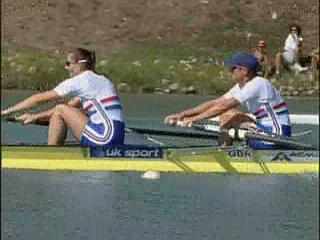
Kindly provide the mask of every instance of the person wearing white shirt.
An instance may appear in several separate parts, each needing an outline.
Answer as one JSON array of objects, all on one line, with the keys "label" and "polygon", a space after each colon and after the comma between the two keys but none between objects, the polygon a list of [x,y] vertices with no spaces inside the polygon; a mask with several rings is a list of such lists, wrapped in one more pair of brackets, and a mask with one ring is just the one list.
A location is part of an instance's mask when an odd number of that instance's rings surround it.
[{"label": "person wearing white shirt", "polygon": [[[229,66],[232,72],[232,77],[236,82],[235,86],[219,98],[205,102],[193,108],[166,116],[164,120],[165,124],[175,124],[180,120],[182,125],[186,126],[190,123],[213,117],[220,115],[220,126],[223,128],[245,128],[252,127],[260,129],[267,132],[272,132],[280,135],[291,136],[291,127],[288,110],[285,102],[278,92],[267,79],[257,76],[256,74],[260,67],[256,57],[250,54],[243,53],[239,53],[232,56],[230,60],[225,63]],[[275,144],[263,141],[249,140],[249,145],[253,148],[273,148]],[[255,120],[250,117],[236,108],[240,104],[246,106],[249,113],[255,114]]]},{"label": "person wearing white shirt", "polygon": [[125,126],[122,114],[122,108],[118,97],[109,79],[102,75],[97,74],[94,70],[96,61],[94,53],[82,48],[77,48],[68,54],[65,67],[70,74],[70,78],[66,79],[53,89],[35,94],[13,106],[1,111],[1,115],[7,115],[19,111],[33,107],[42,102],[61,99],[70,99],[48,110],[38,113],[26,113],[16,118],[16,120],[26,124],[39,121],[46,121],[49,123],[48,134],[48,145],[63,145],[65,140],[68,128],[70,128],[75,139],[79,141],[82,146],[104,146],[119,145],[123,144],[125,134],[124,129]]},{"label": "person wearing white shirt", "polygon": [[276,57],[275,63],[276,69],[276,74],[279,75],[280,71],[281,65],[283,65],[289,68],[289,69],[301,72],[308,70],[308,68],[304,67],[302,67],[299,63],[300,54],[302,45],[303,39],[301,36],[301,30],[300,26],[296,24],[292,24],[291,26],[290,24],[290,29],[288,37],[286,38],[285,45],[283,51],[283,52],[277,54]]}]

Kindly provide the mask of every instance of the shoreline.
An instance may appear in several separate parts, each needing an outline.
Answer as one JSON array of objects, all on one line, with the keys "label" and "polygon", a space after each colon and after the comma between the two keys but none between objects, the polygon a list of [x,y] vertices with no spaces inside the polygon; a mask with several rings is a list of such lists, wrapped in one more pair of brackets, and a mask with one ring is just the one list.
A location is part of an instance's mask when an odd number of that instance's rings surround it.
[{"label": "shoreline", "polygon": [[[227,52],[223,53],[209,49],[209,51],[197,50],[189,48],[170,47],[142,46],[138,47],[134,46],[120,49],[109,54],[98,56],[96,67],[98,72],[107,76],[119,93],[145,93],[168,94],[197,94],[220,95],[224,93],[233,85],[230,71],[223,65],[223,61],[231,54]],[[65,57],[63,52],[55,51],[33,50],[29,49],[16,51],[5,48],[2,52],[1,59],[2,57],[1,88],[6,89],[35,90],[46,90],[52,88],[65,79],[69,77],[64,67]],[[280,78],[273,76],[268,78],[271,82],[282,95],[287,97],[304,96],[319,96],[319,68],[300,74],[288,72],[284,72]]]}]

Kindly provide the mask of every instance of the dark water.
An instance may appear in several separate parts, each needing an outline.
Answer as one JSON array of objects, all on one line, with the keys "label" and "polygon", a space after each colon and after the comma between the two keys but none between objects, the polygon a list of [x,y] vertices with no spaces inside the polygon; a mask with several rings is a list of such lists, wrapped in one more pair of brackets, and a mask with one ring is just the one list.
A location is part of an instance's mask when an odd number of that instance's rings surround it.
[{"label": "dark water", "polygon": [[[1,177],[1,225],[1,239],[71,239],[129,239],[184,239],[188,240],[209,239],[225,240],[242,239],[246,240],[283,239],[294,240],[319,238],[319,175],[290,175],[248,176],[221,174],[185,174],[161,173],[160,180],[143,180],[138,172],[66,172],[44,171],[2,170]],[[164,114],[198,103],[209,96],[127,95],[121,96],[127,119],[131,124],[144,126],[161,124]],[[1,123],[1,141],[9,143],[38,143],[45,142],[46,128],[34,126],[21,127],[11,123]],[[288,100],[291,112],[318,113],[319,103],[317,99]],[[2,105],[8,105],[27,93],[5,92],[2,96]],[[319,141],[318,126],[314,130],[310,141]],[[298,126],[301,130],[312,126]]]},{"label": "dark water", "polygon": [[77,173],[6,170],[2,172],[2,239],[138,239],[182,239],[186,240],[203,239],[319,239],[319,189],[318,176],[248,176],[205,174],[192,175],[178,174],[161,174],[160,180],[145,180],[140,177],[140,173],[128,172],[119,173],[111,172],[85,172]]}]

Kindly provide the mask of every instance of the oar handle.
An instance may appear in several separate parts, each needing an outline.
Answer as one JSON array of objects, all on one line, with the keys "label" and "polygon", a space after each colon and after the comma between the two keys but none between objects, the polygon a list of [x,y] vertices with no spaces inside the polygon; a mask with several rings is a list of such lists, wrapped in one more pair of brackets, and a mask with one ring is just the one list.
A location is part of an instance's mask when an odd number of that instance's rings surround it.
[{"label": "oar handle", "polygon": [[226,129],[221,129],[220,126],[216,125],[208,124],[198,124],[192,123],[190,126],[194,128],[206,131],[213,132],[221,134],[225,133],[229,135],[232,139],[236,139],[243,140],[247,138],[246,135],[248,131],[248,129],[238,129],[232,128],[228,130]]},{"label": "oar handle", "polygon": [[[49,121],[44,119],[37,119],[36,121],[31,123],[31,124],[36,125],[43,126],[47,126],[49,125]],[[17,117],[11,116],[7,116],[9,117],[4,117],[4,121],[18,123],[22,123],[15,118]]]}]

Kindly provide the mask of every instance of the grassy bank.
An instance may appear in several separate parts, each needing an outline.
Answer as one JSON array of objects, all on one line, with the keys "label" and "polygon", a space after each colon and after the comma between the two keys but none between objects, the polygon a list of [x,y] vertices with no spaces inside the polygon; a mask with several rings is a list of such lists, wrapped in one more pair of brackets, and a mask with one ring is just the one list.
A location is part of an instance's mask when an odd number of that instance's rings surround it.
[{"label": "grassy bank", "polygon": [[[215,49],[209,48],[197,48],[161,46],[130,46],[111,51],[107,54],[101,54],[97,53],[97,71],[108,76],[119,91],[128,92],[161,92],[168,93],[179,92],[190,93],[221,94],[227,90],[232,84],[230,72],[223,65],[223,61],[230,53],[216,51]],[[52,88],[64,79],[68,77],[68,72],[64,69],[65,57],[66,53],[55,51],[43,51],[26,49],[17,51],[9,50],[6,48],[2,50],[1,79],[2,88],[7,88],[37,90],[43,90]],[[284,73],[280,79],[271,79],[272,83],[285,95],[315,95],[319,94],[318,71],[313,73],[299,74]]]}]

